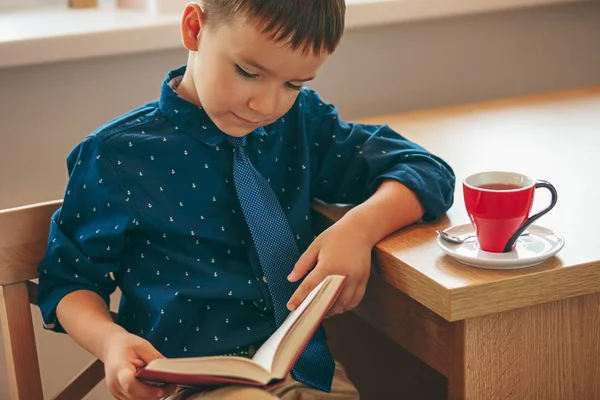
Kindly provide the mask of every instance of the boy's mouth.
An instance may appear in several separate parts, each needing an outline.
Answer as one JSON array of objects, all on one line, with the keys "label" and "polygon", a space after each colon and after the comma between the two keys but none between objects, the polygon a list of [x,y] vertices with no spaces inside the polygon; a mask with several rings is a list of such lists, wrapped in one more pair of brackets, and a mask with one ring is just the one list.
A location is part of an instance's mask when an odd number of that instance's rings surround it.
[{"label": "boy's mouth", "polygon": [[263,124],[263,121],[259,121],[257,122],[243,118],[234,113],[232,113],[236,118],[239,121],[244,125],[247,126],[259,126]]}]

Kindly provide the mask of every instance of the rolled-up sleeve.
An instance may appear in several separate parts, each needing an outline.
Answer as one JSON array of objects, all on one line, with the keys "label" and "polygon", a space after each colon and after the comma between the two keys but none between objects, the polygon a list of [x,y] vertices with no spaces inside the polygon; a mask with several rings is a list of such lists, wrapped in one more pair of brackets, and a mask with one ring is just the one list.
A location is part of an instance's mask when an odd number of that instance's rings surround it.
[{"label": "rolled-up sleeve", "polygon": [[322,101],[316,93],[310,90],[302,92],[306,115],[305,119],[311,150],[312,195],[328,203],[340,203],[359,204],[373,194],[384,180],[397,180],[415,193],[425,209],[423,221],[430,221],[444,214],[453,203],[455,182],[455,176],[451,167],[442,159],[402,136],[386,125],[371,125],[345,122],[339,119],[337,108]]},{"label": "rolled-up sleeve", "polygon": [[38,267],[40,276],[39,281],[38,303],[41,309],[44,325],[48,329],[60,332],[65,332],[56,317],[56,307],[65,295],[78,290],[87,290],[97,293],[108,305],[110,295],[115,291],[120,274],[119,257],[124,245],[127,231],[131,228],[133,217],[128,206],[127,194],[114,168],[113,161],[102,149],[100,144],[94,137],[89,137],[71,152],[67,159],[69,178],[62,207],[52,216],[47,253]]}]

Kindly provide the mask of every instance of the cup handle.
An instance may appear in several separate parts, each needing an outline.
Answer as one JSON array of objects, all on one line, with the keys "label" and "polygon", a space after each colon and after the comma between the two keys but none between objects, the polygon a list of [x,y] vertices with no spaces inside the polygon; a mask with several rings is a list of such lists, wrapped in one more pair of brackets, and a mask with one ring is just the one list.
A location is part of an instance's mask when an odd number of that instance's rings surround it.
[{"label": "cup handle", "polygon": [[546,181],[542,180],[536,180],[535,188],[544,188],[550,191],[551,195],[551,201],[549,205],[544,209],[536,214],[528,218],[511,237],[508,241],[503,251],[504,252],[510,252],[512,249],[514,244],[521,234],[535,221],[547,213],[556,205],[558,197],[557,192],[554,186],[550,183]]}]

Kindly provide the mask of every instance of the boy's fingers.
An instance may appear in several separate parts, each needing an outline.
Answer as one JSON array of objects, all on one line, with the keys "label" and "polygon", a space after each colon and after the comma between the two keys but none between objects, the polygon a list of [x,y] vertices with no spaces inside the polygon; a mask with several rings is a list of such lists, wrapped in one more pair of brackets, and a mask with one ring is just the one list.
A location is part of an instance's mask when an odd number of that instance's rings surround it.
[{"label": "boy's fingers", "polygon": [[353,309],[358,306],[365,294],[366,290],[366,284],[362,285],[360,285],[356,290],[354,294],[354,296],[351,302],[348,307],[349,310]]},{"label": "boy's fingers", "polygon": [[143,383],[135,378],[135,368],[129,368],[120,370],[118,374],[118,380],[122,388],[124,393],[128,399],[160,399],[167,393],[161,388],[153,387]]},{"label": "boy's fingers", "polygon": [[319,284],[324,277],[320,274],[312,272],[314,273],[309,274],[294,293],[287,305],[288,309],[291,311],[295,310],[299,305],[306,297],[310,292],[313,289]]},{"label": "boy's fingers", "polygon": [[314,267],[317,262],[319,251],[319,247],[313,242],[308,248],[301,256],[295,265],[291,273],[289,274],[287,279],[291,282],[295,282],[304,276]]},{"label": "boy's fingers", "polygon": [[136,352],[138,356],[142,359],[145,365],[151,361],[157,359],[165,357],[148,342],[143,345],[137,347]]},{"label": "boy's fingers", "polygon": [[340,314],[348,310],[348,306],[352,301],[354,297],[356,292],[356,288],[347,284],[346,285],[338,298],[330,310],[328,311],[327,316],[330,317],[335,315]]},{"label": "boy's fingers", "polygon": [[141,381],[135,380],[130,386],[128,392],[129,396],[136,399],[153,400],[157,400],[164,397],[169,393],[163,388],[153,387],[149,385],[142,383]]}]

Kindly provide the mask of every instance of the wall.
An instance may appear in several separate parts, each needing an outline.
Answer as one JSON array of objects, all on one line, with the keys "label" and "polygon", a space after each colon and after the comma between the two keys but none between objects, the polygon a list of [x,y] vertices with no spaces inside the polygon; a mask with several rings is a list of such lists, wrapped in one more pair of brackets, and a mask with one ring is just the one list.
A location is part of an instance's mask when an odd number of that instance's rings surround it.
[{"label": "wall", "polygon": [[[558,6],[420,22],[352,31],[347,34],[339,50],[326,65],[313,85],[328,100],[337,104],[346,119],[546,91],[600,84],[600,53],[597,48],[600,35],[600,2],[591,1]],[[74,145],[97,126],[127,110],[154,99],[166,71],[184,62],[186,56],[181,50],[0,70],[0,209],[13,206],[61,197],[65,181],[64,158]],[[51,394],[73,371],[87,363],[88,356],[65,339],[39,330],[39,338],[45,389]],[[0,399],[8,399],[3,365],[0,369]],[[89,399],[107,398],[104,389],[99,387]]]}]

